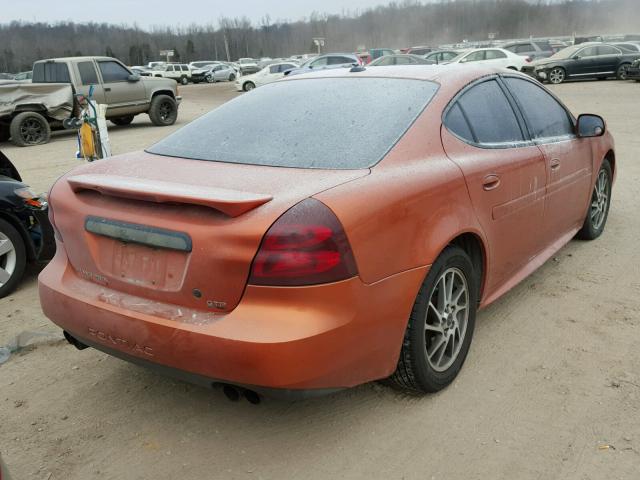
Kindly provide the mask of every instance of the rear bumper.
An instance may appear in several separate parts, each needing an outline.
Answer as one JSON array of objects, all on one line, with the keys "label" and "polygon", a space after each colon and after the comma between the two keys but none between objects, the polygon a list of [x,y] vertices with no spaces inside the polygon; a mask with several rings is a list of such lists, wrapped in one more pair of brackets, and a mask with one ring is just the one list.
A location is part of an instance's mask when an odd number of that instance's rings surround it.
[{"label": "rear bumper", "polygon": [[417,291],[426,274],[427,267],[402,273],[369,286],[355,278],[331,284],[306,287],[266,287],[248,286],[240,303],[232,312],[223,315],[186,309],[133,297],[80,278],[68,262],[61,247],[53,260],[39,276],[39,290],[43,311],[51,320],[79,340],[119,357],[149,366],[198,384],[220,382],[244,386],[271,396],[297,397],[329,392],[386,377],[394,371],[408,317]]}]

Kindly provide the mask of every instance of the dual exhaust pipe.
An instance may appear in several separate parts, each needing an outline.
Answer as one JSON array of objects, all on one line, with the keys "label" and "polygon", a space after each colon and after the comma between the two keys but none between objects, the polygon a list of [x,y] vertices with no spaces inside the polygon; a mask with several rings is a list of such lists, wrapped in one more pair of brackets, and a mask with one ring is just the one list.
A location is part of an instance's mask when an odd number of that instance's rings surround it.
[{"label": "dual exhaust pipe", "polygon": [[[214,382],[211,386],[213,387],[222,386],[224,395],[232,402],[237,402],[242,397],[246,399],[250,404],[257,405],[261,403],[261,398],[259,394],[252,390],[235,386],[230,384]],[[79,350],[83,350],[90,347],[80,341],[65,330],[63,334],[65,338],[68,342]]]}]

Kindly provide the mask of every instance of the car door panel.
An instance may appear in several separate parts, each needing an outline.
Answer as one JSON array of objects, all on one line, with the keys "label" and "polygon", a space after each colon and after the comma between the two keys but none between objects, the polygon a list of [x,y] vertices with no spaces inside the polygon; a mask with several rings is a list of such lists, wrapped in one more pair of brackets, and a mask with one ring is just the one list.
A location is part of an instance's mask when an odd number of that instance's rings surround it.
[{"label": "car door panel", "polygon": [[591,190],[592,161],[590,142],[576,138],[574,121],[569,112],[549,92],[534,82],[520,78],[507,77],[503,80],[518,104],[527,123],[529,132],[544,157],[546,168],[546,186],[543,237],[544,243],[548,245],[557,241],[559,237],[575,228],[582,223]]},{"label": "car door panel", "polygon": [[467,89],[450,108],[446,115],[441,137],[445,153],[462,170],[475,213],[488,241],[492,260],[487,285],[490,290],[498,289],[541,250],[542,244],[541,232],[544,220],[544,203],[546,188],[546,169],[544,157],[536,145],[526,140],[515,110],[496,81],[490,80],[481,82]]}]

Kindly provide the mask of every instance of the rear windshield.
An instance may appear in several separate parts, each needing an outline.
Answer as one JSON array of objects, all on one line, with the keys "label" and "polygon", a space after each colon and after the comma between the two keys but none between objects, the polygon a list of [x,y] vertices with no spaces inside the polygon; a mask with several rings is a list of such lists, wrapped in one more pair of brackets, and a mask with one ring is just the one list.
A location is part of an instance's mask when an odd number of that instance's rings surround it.
[{"label": "rear windshield", "polygon": [[32,81],[35,83],[71,83],[68,67],[66,63],[50,62],[39,62],[34,64]]},{"label": "rear windshield", "polygon": [[293,80],[271,83],[240,96],[198,119],[151,147],[148,151],[155,154],[200,160],[271,166],[328,169],[359,169],[376,165],[406,131],[436,93],[438,86],[433,82],[409,79],[377,78],[322,78]]}]

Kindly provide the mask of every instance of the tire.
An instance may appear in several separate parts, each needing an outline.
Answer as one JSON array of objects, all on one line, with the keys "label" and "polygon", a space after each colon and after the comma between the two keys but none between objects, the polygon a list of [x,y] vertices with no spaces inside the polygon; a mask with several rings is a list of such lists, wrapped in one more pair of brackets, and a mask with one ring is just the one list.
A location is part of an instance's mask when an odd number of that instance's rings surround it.
[{"label": "tire", "polygon": [[577,237],[584,240],[593,240],[597,238],[601,235],[605,228],[611,201],[612,185],[612,171],[610,163],[608,159],[604,159],[598,173],[585,219],[581,230],[578,232]]},{"label": "tire", "polygon": [[114,124],[119,126],[123,126],[131,124],[134,119],[134,115],[128,115],[126,116],[118,117],[110,119],[110,121]]},{"label": "tire", "polygon": [[11,141],[16,145],[21,147],[37,145],[46,143],[50,141],[51,130],[48,121],[40,114],[36,112],[22,112],[15,116],[11,121],[10,128]]},{"label": "tire", "polygon": [[157,126],[166,126],[173,125],[177,119],[177,105],[174,99],[167,95],[158,95],[153,97],[148,114],[153,124]]},{"label": "tire", "polygon": [[236,77],[233,73],[229,75],[228,80],[230,82],[231,82],[235,81]]},{"label": "tire", "polygon": [[[27,261],[26,249],[21,236],[14,226],[0,218],[0,299],[14,291],[23,276]],[[10,247],[11,251],[7,251]]]},{"label": "tire", "polygon": [[[461,247],[449,245],[440,255],[431,268],[419,291],[408,322],[396,370],[386,382],[409,393],[418,394],[436,392],[449,385],[458,374],[466,358],[471,342],[475,325],[478,291],[477,283],[474,279],[479,278],[467,253]],[[447,278],[453,286],[449,297],[454,297],[460,292],[461,297],[456,301],[457,307],[465,305],[461,310],[450,309],[451,302],[446,299]],[[441,321],[437,310],[445,311],[445,316]],[[456,337],[458,341],[457,347],[455,343]]]},{"label": "tire", "polygon": [[627,71],[628,69],[631,65],[628,63],[624,63],[619,66],[616,73],[616,78],[619,80],[627,80]]},{"label": "tire", "polygon": [[561,67],[554,67],[549,71],[548,76],[548,81],[552,84],[559,84],[564,82],[566,78],[566,71]]},{"label": "tire", "polygon": [[9,127],[4,125],[0,125],[0,142],[4,142],[9,140],[10,138],[10,132]]},{"label": "tire", "polygon": [[209,83],[215,83],[215,77],[213,75],[209,75],[207,76],[206,77],[206,81]]},{"label": "tire", "polygon": [[185,76],[184,76],[180,78],[180,83],[183,85],[187,85],[189,82],[188,78]]},{"label": "tire", "polygon": [[250,82],[246,82],[243,86],[243,90],[246,92],[253,90],[256,87],[254,83],[249,81]]}]

